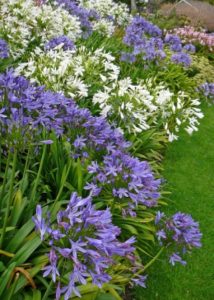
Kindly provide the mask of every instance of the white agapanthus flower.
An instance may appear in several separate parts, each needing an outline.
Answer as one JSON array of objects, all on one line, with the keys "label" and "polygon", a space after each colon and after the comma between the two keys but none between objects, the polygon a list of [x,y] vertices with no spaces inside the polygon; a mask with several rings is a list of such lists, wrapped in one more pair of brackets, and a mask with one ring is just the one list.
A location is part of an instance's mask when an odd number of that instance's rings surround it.
[{"label": "white agapanthus flower", "polygon": [[112,21],[105,19],[100,19],[95,22],[94,21],[93,30],[99,32],[99,34],[103,35],[104,36],[111,37],[115,30],[115,26]]},{"label": "white agapanthus flower", "polygon": [[101,18],[106,18],[113,21],[116,25],[122,25],[127,24],[130,20],[131,16],[130,15],[129,10],[127,5],[118,1],[118,2],[111,0],[79,0],[79,2],[83,7],[97,11]]},{"label": "white agapanthus flower", "polygon": [[117,123],[122,129],[132,133],[137,134],[145,130],[156,127],[160,130],[165,130],[167,136],[170,142],[178,138],[178,133],[181,125],[185,124],[186,131],[190,134],[194,131],[196,131],[200,120],[204,115],[198,107],[200,103],[197,99],[192,100],[189,96],[182,91],[175,94],[168,89],[164,84],[155,85],[151,80],[146,82],[141,82],[137,85],[132,84],[131,78],[124,78],[126,79],[116,81],[110,86],[105,86],[102,91],[95,93],[93,97],[93,101],[94,105],[99,105],[102,115]]},{"label": "white agapanthus flower", "polygon": [[34,52],[31,53],[28,62],[19,64],[19,65],[16,69],[16,73],[20,75],[24,75],[32,81],[42,85],[46,85],[47,88],[56,92],[62,92],[66,95],[72,97],[76,100],[84,99],[93,93],[93,94],[103,87],[103,85],[107,86],[118,80],[120,70],[119,67],[114,64],[114,57],[102,49],[98,49],[94,51],[88,51],[85,47],[81,47],[76,50],[70,50],[64,51],[60,45],[54,49],[47,51],[45,51],[40,48],[36,48]]},{"label": "white agapanthus flower", "polygon": [[170,142],[177,139],[180,128],[183,124],[189,134],[197,130],[199,122],[203,115],[199,107],[200,102],[196,99],[191,99],[189,95],[182,91],[175,94],[163,83],[156,84],[154,79],[148,80],[146,82],[140,81],[135,85],[130,78],[119,79],[120,69],[115,63],[115,59],[111,54],[106,52],[101,48],[94,51],[90,51],[85,47],[64,51],[61,45],[47,52],[37,47],[30,55],[28,62],[22,63],[17,67],[16,73],[24,75],[32,81],[45,86],[49,89],[57,92],[61,92],[77,101],[81,101],[82,105],[91,107],[92,103],[100,112],[103,117],[107,118],[123,130],[132,134],[137,134],[154,127],[158,130],[164,130]]},{"label": "white agapanthus flower", "polygon": [[15,58],[26,51],[30,43],[34,42],[41,45],[45,44],[51,38],[62,35],[67,35],[74,42],[81,34],[80,22],[75,16],[71,16],[67,11],[59,7],[55,7],[48,4],[44,4],[41,6],[36,6],[34,0],[9,0],[1,3],[0,8],[0,16],[1,14],[0,23],[1,33],[5,36],[9,44],[11,54]]}]

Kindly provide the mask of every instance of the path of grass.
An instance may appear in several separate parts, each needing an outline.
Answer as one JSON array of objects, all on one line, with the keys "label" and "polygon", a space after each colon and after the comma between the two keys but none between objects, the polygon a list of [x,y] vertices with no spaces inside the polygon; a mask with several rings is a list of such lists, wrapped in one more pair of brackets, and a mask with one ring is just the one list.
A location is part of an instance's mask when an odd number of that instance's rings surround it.
[{"label": "path of grass", "polygon": [[145,290],[137,290],[137,300],[153,300],[157,299],[164,300],[214,300],[214,106],[204,108],[205,117],[201,123],[200,130],[191,137],[183,133],[180,140],[171,144],[167,152],[164,164],[165,170],[163,175],[167,180],[172,193],[170,197],[174,203],[169,205],[171,214],[177,210],[189,213],[200,222],[200,227],[203,234],[203,246],[200,250],[196,250],[188,260],[188,265],[184,267],[183,266],[171,267],[164,261],[158,261],[150,271],[148,281],[148,288]]}]

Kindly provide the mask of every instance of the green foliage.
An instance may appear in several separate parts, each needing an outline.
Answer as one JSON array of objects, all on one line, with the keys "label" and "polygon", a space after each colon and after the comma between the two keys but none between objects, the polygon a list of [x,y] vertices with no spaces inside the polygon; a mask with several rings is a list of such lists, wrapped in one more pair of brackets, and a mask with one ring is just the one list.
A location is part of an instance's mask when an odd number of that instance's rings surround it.
[{"label": "green foliage", "polygon": [[170,14],[166,16],[164,15],[159,11],[155,11],[155,13],[153,14],[147,14],[144,16],[150,20],[150,21],[158,26],[163,30],[170,30],[177,27],[182,27],[189,24],[190,22],[190,20],[185,16],[181,16],[177,15],[175,11],[173,9]]},{"label": "green foliage", "polygon": [[158,132],[154,129],[149,129],[151,130],[146,130],[146,131],[136,135],[127,135],[127,139],[131,141],[132,142],[132,146],[130,150],[133,155],[138,157],[142,160],[146,160],[150,162],[150,164],[157,175],[158,173],[159,175],[162,169],[162,161],[168,142],[168,140],[164,132],[160,131]]},{"label": "green foliage", "polygon": [[202,84],[205,82],[214,82],[214,65],[210,63],[210,61],[204,56],[200,55],[194,55],[193,58],[193,60],[190,71],[192,73],[194,81],[195,81],[198,86],[201,84]]}]

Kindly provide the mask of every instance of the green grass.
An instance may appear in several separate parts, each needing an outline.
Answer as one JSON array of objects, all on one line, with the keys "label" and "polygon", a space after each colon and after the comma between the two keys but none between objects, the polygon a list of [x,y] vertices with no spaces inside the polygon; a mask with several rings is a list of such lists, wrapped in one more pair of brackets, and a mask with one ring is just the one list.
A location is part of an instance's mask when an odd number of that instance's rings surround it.
[{"label": "green grass", "polygon": [[164,260],[158,260],[150,270],[147,285],[147,289],[136,289],[136,299],[141,300],[153,300],[157,299],[164,300],[214,300],[214,106],[210,107],[204,107],[205,118],[202,121],[198,132],[191,137],[183,132],[180,139],[170,145],[167,151],[164,163],[165,170],[163,176],[168,181],[167,188],[172,192],[170,196],[172,203],[169,203],[169,212],[173,213],[177,210],[189,213],[200,222],[200,227],[203,234],[203,246],[200,250],[195,250],[188,260],[187,266],[170,267]]}]

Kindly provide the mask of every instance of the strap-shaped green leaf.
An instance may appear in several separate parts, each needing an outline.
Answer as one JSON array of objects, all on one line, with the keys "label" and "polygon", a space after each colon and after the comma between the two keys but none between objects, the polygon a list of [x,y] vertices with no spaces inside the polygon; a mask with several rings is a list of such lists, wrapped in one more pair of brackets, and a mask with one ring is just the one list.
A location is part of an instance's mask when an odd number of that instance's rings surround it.
[{"label": "strap-shaped green leaf", "polygon": [[35,250],[40,246],[42,242],[40,238],[36,235],[35,237],[27,241],[15,255],[11,261],[14,262],[14,260],[17,264],[18,265],[25,263],[26,261]]},{"label": "strap-shaped green leaf", "polygon": [[6,248],[7,251],[11,252],[15,252],[20,246],[23,242],[23,241],[27,236],[33,229],[35,225],[34,224],[32,220],[30,220],[22,226],[17,232],[10,242],[9,243]]},{"label": "strap-shaped green leaf", "polygon": [[1,297],[7,285],[11,275],[13,271],[16,266],[16,262],[14,262],[10,264],[1,276],[0,285],[0,299],[2,299]]}]

